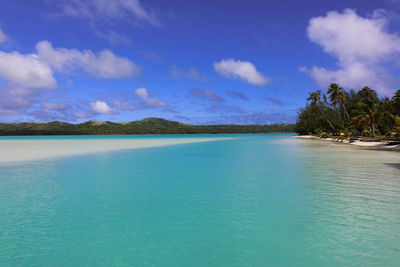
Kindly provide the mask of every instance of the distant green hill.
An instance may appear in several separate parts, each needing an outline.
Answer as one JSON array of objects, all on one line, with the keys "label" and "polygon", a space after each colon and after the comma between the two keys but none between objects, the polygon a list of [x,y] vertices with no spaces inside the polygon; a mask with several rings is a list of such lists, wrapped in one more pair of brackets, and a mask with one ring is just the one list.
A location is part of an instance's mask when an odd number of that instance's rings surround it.
[{"label": "distant green hill", "polygon": [[283,133],[294,132],[294,124],[254,125],[193,125],[157,118],[148,118],[138,121],[134,121],[125,123],[113,122],[89,121],[78,124],[74,124],[56,121],[47,123],[0,123],[0,135],[4,136],[15,135],[107,135],[130,134],[211,134],[234,133]]}]

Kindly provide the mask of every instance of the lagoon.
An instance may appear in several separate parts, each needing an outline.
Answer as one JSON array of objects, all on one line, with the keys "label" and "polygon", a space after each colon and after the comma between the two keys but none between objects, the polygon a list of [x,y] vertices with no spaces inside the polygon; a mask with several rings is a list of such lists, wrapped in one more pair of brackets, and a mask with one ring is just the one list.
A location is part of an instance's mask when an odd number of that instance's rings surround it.
[{"label": "lagoon", "polygon": [[86,142],[86,146],[93,141],[110,144],[129,141],[159,144],[161,139],[171,139],[170,145],[84,152],[53,157],[31,158],[21,161],[5,161],[0,164],[0,266],[28,265],[43,266],[275,266],[396,266],[400,260],[400,153],[362,148],[348,145],[293,138],[286,134],[249,135],[134,136],[12,137],[0,138],[0,149],[5,149],[6,143],[22,141],[71,143]]}]

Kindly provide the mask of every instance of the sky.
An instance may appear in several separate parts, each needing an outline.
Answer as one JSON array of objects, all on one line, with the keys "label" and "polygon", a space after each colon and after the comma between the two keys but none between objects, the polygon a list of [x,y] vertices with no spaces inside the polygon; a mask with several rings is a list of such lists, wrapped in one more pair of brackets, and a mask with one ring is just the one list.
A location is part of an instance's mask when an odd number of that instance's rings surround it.
[{"label": "sky", "polygon": [[17,0],[12,1],[0,1],[0,122],[34,122],[65,121],[75,123],[93,120],[126,122],[154,117],[194,124],[266,124],[295,122],[298,110],[306,104],[307,95],[314,90],[327,88],[334,81],[347,90],[368,86],[376,90],[381,97],[390,96],[400,87],[399,73],[400,67],[400,0],[293,1],[183,0]]}]

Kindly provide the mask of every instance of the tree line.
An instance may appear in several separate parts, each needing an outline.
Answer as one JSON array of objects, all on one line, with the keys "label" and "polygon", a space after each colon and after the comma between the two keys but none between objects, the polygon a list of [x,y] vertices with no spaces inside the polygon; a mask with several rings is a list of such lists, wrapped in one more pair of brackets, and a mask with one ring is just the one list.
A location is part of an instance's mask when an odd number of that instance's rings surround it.
[{"label": "tree line", "polygon": [[142,120],[123,123],[119,122],[109,122],[89,121],[78,124],[74,124],[58,121],[46,123],[0,123],[0,135],[6,136],[19,135],[91,135],[146,134],[212,134],[245,133],[283,133],[294,132],[294,124],[251,125],[193,125],[156,118],[148,118]]},{"label": "tree line", "polygon": [[311,134],[318,135],[322,137],[339,136],[354,138],[364,136],[373,137],[400,137],[400,89],[391,97],[379,97],[376,91],[366,86],[358,91],[352,89],[347,92],[338,84],[332,83],[328,89],[323,91],[319,90],[310,93],[307,99],[308,102],[304,108],[300,109],[295,127],[295,131],[300,134]]}]

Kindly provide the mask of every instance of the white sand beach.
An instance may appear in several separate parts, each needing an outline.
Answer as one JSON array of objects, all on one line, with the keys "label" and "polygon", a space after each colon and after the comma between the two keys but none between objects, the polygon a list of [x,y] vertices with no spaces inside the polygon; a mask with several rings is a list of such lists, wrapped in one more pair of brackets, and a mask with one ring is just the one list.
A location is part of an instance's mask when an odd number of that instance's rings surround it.
[{"label": "white sand beach", "polygon": [[300,135],[298,136],[294,136],[295,138],[312,139],[324,141],[338,142],[341,143],[353,145],[363,147],[375,148],[385,150],[393,150],[400,151],[400,145],[388,145],[389,143],[388,141],[374,142],[370,142],[358,140],[351,141],[347,140],[342,140],[338,141],[333,138],[321,138],[317,136],[309,135]]},{"label": "white sand beach", "polygon": [[193,143],[218,141],[231,139],[233,138],[153,138],[155,139],[145,138],[108,139],[77,139],[55,140],[47,139],[42,140],[38,139],[26,140],[0,140],[0,163],[7,163],[38,160],[58,157],[92,153],[131,149],[148,148],[164,146],[187,144]]}]

